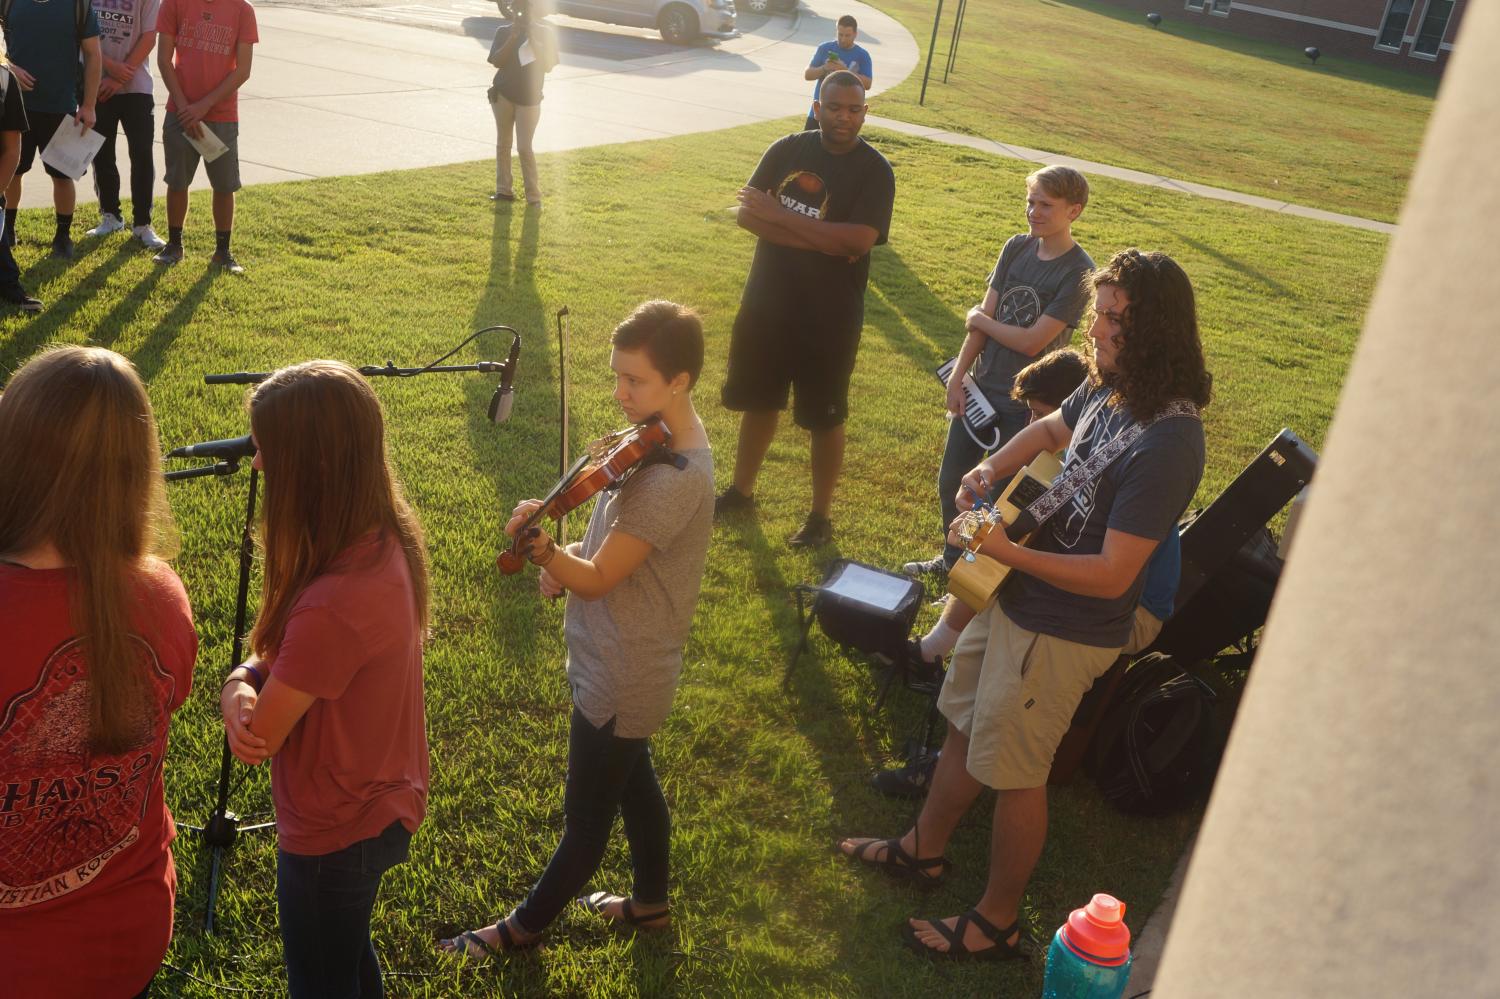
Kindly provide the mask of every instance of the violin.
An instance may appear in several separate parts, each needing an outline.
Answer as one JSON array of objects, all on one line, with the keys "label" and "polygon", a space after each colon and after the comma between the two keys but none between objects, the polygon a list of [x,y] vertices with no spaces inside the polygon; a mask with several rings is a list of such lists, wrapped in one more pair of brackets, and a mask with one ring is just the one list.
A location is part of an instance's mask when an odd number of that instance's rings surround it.
[{"label": "violin", "polygon": [[523,569],[531,552],[530,528],[544,516],[559,519],[602,491],[619,484],[630,471],[663,452],[671,440],[671,434],[659,416],[653,416],[642,424],[611,433],[590,443],[586,451],[548,493],[541,505],[517,528],[508,548],[497,557],[497,566],[503,574],[513,574]]}]

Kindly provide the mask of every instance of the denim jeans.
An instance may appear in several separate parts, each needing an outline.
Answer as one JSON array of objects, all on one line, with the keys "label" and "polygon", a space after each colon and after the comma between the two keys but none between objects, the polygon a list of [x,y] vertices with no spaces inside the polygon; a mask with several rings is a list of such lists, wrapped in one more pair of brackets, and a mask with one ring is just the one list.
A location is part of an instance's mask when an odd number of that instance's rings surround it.
[{"label": "denim jeans", "polygon": [[116,136],[119,129],[124,130],[131,167],[131,193],[134,225],[149,225],[151,221],[155,173],[153,100],[151,94],[118,94],[108,100],[98,102],[95,130],[106,137],[93,162],[94,185],[101,212],[123,218],[120,200],[120,176],[116,161]]},{"label": "denim jeans", "polygon": [[341,851],[319,856],[296,855],[277,849],[277,897],[290,999],[379,999],[384,995],[379,965],[370,937],[370,919],[381,877],[388,869],[407,859],[411,835],[398,820],[377,836],[354,843]]},{"label": "denim jeans", "polygon": [[[948,527],[957,515],[956,497],[963,478],[988,452],[973,440],[960,417],[956,417],[949,422],[946,444],[938,478],[938,488],[945,540]],[[1026,426],[1030,416],[1028,408],[1023,405],[1016,409],[997,406],[998,447],[1002,446]],[[960,549],[944,541],[943,561],[950,570],[958,558]],[[992,483],[991,500],[1008,483]],[[976,432],[981,439],[988,440],[995,430]]]},{"label": "denim jeans", "polygon": [[596,729],[575,705],[571,718],[568,769],[564,800],[565,832],[541,878],[515,914],[524,930],[535,933],[545,929],[588,882],[601,864],[616,814],[622,814],[634,872],[632,894],[638,902],[650,904],[667,901],[670,816],[651,759],[648,740],[615,737],[615,719]]}]

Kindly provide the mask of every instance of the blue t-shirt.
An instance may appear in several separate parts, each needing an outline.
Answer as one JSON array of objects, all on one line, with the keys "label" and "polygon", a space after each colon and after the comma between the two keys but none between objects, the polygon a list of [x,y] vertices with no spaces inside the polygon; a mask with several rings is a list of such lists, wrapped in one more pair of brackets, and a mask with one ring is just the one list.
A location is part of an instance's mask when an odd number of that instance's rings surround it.
[{"label": "blue t-shirt", "polygon": [[[841,49],[836,40],[819,44],[808,68],[817,68],[827,62],[830,54],[837,53],[839,61],[843,63],[844,67],[868,78],[873,82],[873,75],[871,58],[868,52],[856,43],[848,49]],[[818,101],[823,80],[819,78],[815,83],[812,100]]]},{"label": "blue t-shirt", "polygon": [[1139,605],[1160,620],[1166,621],[1174,611],[1176,595],[1180,581],[1181,569],[1181,547],[1179,531],[1175,529],[1170,531],[1158,546],[1146,566],[1144,582]]},{"label": "blue t-shirt", "polygon": [[[5,29],[10,61],[22,67],[35,77],[35,87],[22,95],[27,112],[70,114],[76,111],[78,82],[81,78],[80,41],[77,29],[75,3],[67,0],[38,3],[33,0],[15,0]],[[97,17],[90,4],[82,33],[83,38],[99,37],[100,32]]]}]

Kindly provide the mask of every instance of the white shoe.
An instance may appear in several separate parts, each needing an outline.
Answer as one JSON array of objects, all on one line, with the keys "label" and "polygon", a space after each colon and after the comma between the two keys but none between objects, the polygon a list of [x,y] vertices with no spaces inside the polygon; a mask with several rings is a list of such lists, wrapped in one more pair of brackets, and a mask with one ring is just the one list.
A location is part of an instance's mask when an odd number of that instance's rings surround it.
[{"label": "white shoe", "polygon": [[90,237],[105,236],[123,230],[125,226],[120,216],[108,213],[102,213],[99,225],[85,233]]},{"label": "white shoe", "polygon": [[132,233],[134,238],[138,240],[149,250],[158,251],[165,247],[166,243],[154,230],[150,224],[133,226]]}]

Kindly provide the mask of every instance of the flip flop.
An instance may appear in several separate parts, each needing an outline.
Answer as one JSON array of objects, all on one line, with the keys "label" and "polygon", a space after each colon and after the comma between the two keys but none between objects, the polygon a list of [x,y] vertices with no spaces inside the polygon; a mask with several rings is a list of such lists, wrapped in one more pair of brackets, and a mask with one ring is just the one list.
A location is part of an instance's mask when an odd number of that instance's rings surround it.
[{"label": "flip flop", "polygon": [[[948,942],[950,948],[945,951],[929,946],[917,937],[917,930],[908,923],[903,925],[902,933],[908,947],[934,960],[973,960],[996,961],[1024,958],[1025,954],[1020,945],[1020,937],[1014,946],[1007,942],[1009,937],[1019,929],[1019,920],[1001,930],[975,910],[971,909],[959,917],[951,930],[941,920],[923,920]],[[963,942],[966,929],[970,924],[974,925],[993,946],[975,950],[969,949]]]},{"label": "flip flop", "polygon": [[[930,889],[939,884],[953,866],[946,857],[915,858],[902,847],[898,837],[884,840],[872,839],[860,844],[847,853],[836,845],[839,853],[867,865],[878,868],[891,875],[907,879],[919,888]],[[886,847],[884,855],[877,859],[865,855],[872,849],[879,846]]]},{"label": "flip flop", "polygon": [[[617,923],[627,924],[638,929],[649,930],[666,930],[670,924],[670,909],[665,909],[649,913],[640,913],[636,911],[631,898],[619,896],[603,891],[599,891],[577,899],[578,903],[588,911]],[[615,915],[606,911],[605,906],[617,900],[622,902],[620,914]]]},{"label": "flip flop", "polygon": [[[518,943],[507,925],[506,918],[501,918],[494,927],[499,937],[499,947],[490,945],[476,931],[466,930],[456,937],[439,940],[439,945],[447,945],[445,952],[469,959],[498,958],[504,953],[526,950],[536,947],[542,939],[540,935]],[[477,944],[482,953],[476,953],[469,947],[470,943]]]}]

